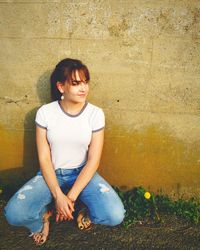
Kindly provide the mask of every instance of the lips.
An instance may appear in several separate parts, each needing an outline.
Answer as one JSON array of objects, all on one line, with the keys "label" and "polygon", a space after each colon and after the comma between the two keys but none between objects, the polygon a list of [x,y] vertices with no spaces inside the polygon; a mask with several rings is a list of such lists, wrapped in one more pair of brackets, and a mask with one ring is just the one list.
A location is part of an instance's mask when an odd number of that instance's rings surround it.
[{"label": "lips", "polygon": [[80,94],[82,95],[77,95],[80,96],[85,96],[85,94]]}]

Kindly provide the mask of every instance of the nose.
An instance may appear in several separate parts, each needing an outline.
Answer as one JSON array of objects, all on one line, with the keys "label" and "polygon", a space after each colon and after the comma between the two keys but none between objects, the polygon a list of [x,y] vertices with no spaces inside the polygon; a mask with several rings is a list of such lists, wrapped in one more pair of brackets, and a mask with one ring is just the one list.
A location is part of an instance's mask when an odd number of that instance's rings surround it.
[{"label": "nose", "polygon": [[84,91],[85,91],[86,87],[84,82],[81,82],[80,87],[81,90]]}]

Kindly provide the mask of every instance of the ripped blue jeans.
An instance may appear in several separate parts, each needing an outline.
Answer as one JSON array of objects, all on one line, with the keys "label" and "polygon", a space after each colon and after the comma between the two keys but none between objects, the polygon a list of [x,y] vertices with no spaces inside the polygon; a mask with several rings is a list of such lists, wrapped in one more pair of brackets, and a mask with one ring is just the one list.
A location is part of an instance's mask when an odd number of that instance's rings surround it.
[{"label": "ripped blue jeans", "polygon": [[[47,210],[47,205],[51,203],[53,199],[53,197],[42,175],[41,171],[38,171],[35,177],[32,178],[15,193],[8,202],[4,209],[4,214],[9,224],[17,226],[24,226],[29,229],[31,233],[37,232],[41,232],[43,225],[42,219],[44,214]],[[101,224],[111,226],[119,225],[124,220],[125,210],[122,201],[112,187],[96,172],[93,177],[79,195],[78,199],[86,205],[88,210],[91,221],[95,224]],[[57,169],[56,172],[57,179],[62,190],[65,194],[72,187],[83,166],[73,169]]]}]

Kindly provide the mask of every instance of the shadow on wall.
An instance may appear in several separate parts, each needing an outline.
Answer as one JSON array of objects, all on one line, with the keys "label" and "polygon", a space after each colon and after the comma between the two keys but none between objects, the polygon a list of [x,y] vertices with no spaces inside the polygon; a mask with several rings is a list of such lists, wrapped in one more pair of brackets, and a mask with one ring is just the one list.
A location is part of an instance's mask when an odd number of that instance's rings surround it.
[{"label": "shadow on wall", "polygon": [[[23,149],[20,148],[20,145],[17,145],[16,139],[9,143],[16,142],[15,149],[20,151],[23,150],[23,165],[15,168],[0,171],[0,188],[4,190],[2,195],[4,199],[8,199],[15,192],[27,181],[35,175],[39,169],[39,163],[38,159],[36,143],[35,126],[35,119],[36,113],[38,109],[42,104],[51,102],[50,93],[50,75],[52,71],[48,70],[44,74],[40,76],[36,84],[37,95],[38,95],[41,104],[37,107],[31,110],[25,115],[24,120],[24,140],[22,145]],[[25,95],[28,97],[19,102],[15,104],[23,106],[25,105],[29,105],[29,95]],[[31,92],[30,97],[31,99]],[[19,136],[22,137],[22,135]]]}]

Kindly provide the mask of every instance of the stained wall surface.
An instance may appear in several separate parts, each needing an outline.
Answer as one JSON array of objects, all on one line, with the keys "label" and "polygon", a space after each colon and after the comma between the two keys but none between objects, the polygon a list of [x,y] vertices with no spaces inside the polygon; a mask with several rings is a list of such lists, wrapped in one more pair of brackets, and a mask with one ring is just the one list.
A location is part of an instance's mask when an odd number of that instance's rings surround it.
[{"label": "stained wall surface", "polygon": [[36,111],[42,104],[50,102],[49,77],[52,70],[59,60],[68,57],[80,59],[87,65],[91,73],[90,93],[87,101],[103,108],[106,116],[105,141],[101,164],[99,171],[111,184],[116,185],[125,190],[137,186],[143,186],[150,191],[167,193],[172,196],[199,196],[200,190],[200,1],[175,0],[122,0],[76,0],[0,0],[0,86],[0,177],[1,185],[8,184],[13,185],[22,178],[26,179],[33,175],[38,168],[38,164],[35,140],[35,126],[34,122]]}]

